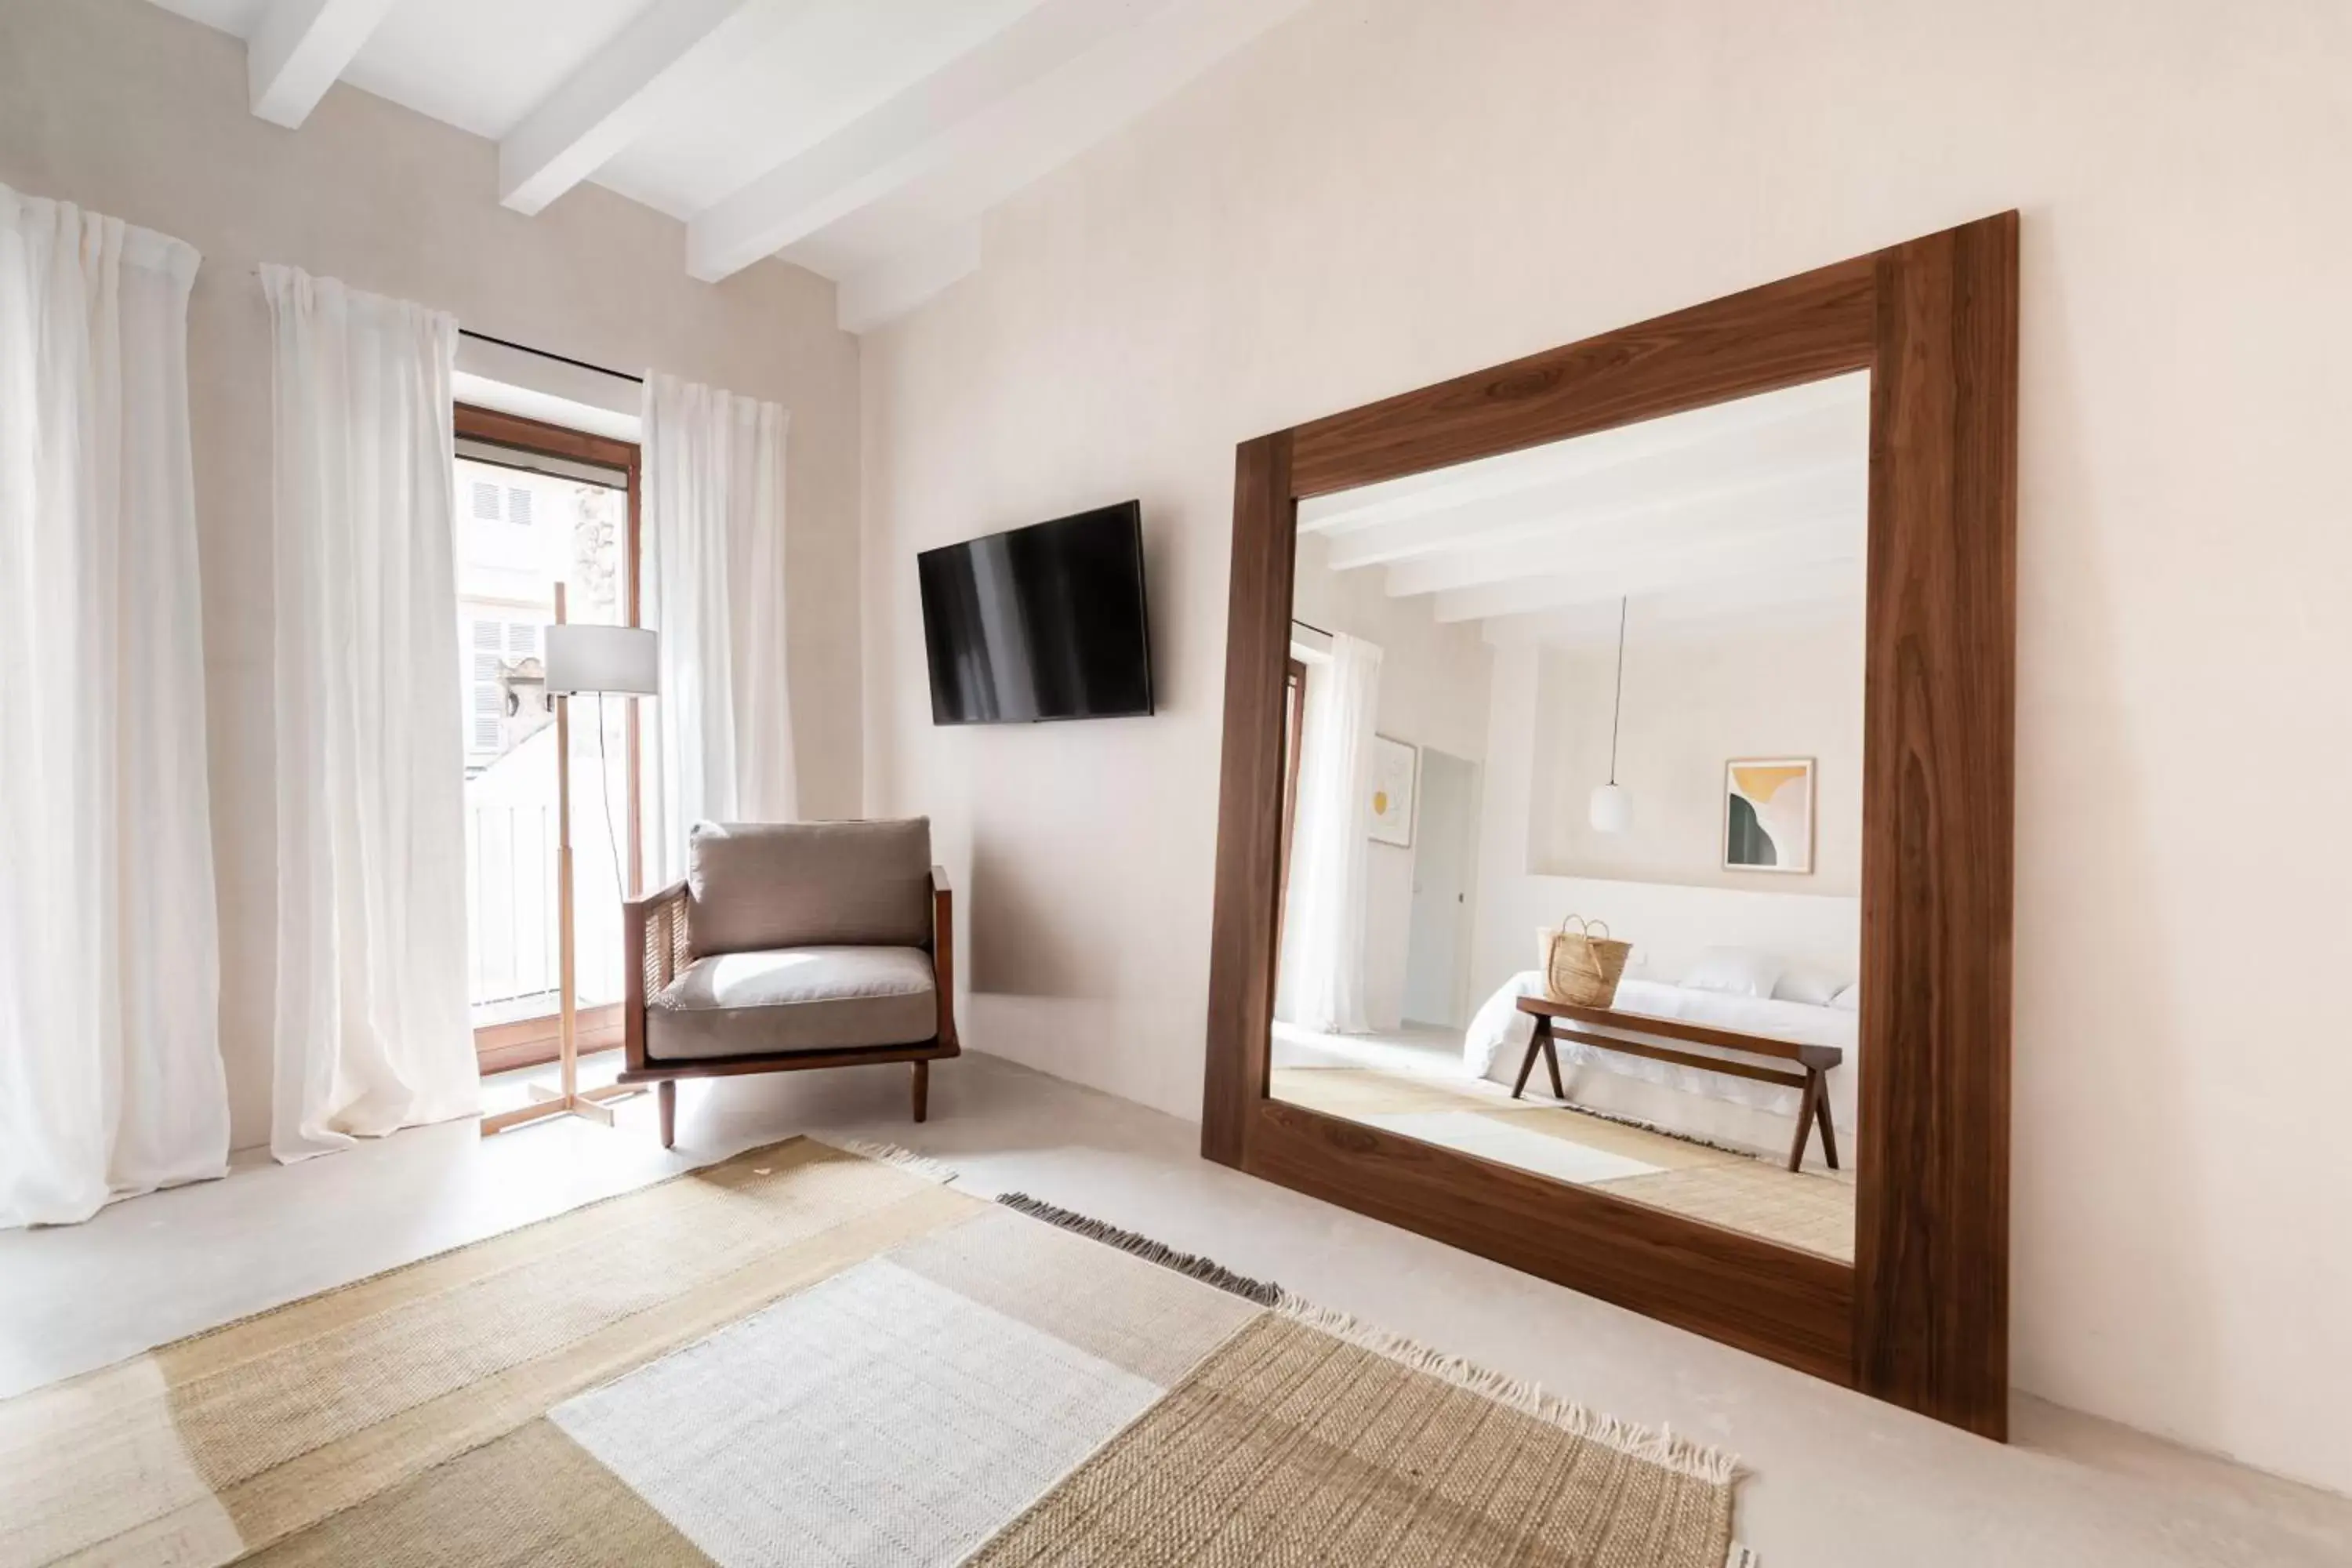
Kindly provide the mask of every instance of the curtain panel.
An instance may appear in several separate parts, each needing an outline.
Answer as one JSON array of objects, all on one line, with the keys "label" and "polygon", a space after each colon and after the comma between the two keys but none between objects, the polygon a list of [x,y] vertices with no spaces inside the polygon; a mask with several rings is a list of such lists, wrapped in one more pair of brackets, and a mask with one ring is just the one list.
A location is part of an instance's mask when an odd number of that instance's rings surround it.
[{"label": "curtain panel", "polygon": [[199,568],[188,419],[187,305],[199,256],[181,241],[0,185],[0,1226],[83,1221],[111,1198],[225,1173],[229,1138],[227,1100],[217,1037],[218,936],[208,803]]},{"label": "curtain panel", "polygon": [[272,1152],[283,1162],[330,1152],[404,1126],[470,1115],[478,1109],[478,1076],[468,1013],[462,748],[454,523],[454,318],[277,265],[263,267],[273,342],[273,482],[278,893]]},{"label": "curtain panel", "polygon": [[1334,635],[1329,661],[1313,668],[1307,679],[1289,898],[1277,978],[1277,1016],[1301,1027],[1323,1033],[1364,1033],[1370,1026],[1367,932],[1373,743],[1378,716],[1382,651],[1378,645],[1344,634]]},{"label": "curtain panel", "polygon": [[645,606],[660,637],[655,743],[646,760],[647,876],[657,886],[684,875],[688,833],[698,821],[791,821],[799,814],[786,658],[785,491],[788,414],[782,406],[652,374],[646,378],[643,427]]}]

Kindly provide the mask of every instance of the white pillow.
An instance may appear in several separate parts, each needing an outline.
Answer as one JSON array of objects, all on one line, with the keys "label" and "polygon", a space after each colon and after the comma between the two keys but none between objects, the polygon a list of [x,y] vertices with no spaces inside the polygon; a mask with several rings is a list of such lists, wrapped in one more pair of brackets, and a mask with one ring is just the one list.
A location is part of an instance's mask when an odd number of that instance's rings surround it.
[{"label": "white pillow", "polygon": [[1769,999],[1780,974],[1780,961],[1757,948],[1720,947],[1703,950],[1694,969],[1681,981],[1685,988]]},{"label": "white pillow", "polygon": [[1818,1006],[1829,1006],[1843,984],[1839,979],[1821,970],[1800,964],[1786,970],[1779,978],[1770,994],[1776,999]]},{"label": "white pillow", "polygon": [[1859,1012],[1859,982],[1846,985],[1832,997],[1829,1005],[1832,1007],[1852,1012]]}]

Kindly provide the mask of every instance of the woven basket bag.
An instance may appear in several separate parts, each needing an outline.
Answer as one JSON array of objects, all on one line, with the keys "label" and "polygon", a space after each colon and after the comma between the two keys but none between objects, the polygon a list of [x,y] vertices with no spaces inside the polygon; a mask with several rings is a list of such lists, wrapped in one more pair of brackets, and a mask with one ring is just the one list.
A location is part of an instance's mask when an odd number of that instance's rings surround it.
[{"label": "woven basket bag", "polygon": [[1557,929],[1542,928],[1539,936],[1541,962],[1547,993],[1553,1000],[1593,1007],[1610,1007],[1633,946],[1628,942],[1611,939],[1607,923],[1570,914]]}]

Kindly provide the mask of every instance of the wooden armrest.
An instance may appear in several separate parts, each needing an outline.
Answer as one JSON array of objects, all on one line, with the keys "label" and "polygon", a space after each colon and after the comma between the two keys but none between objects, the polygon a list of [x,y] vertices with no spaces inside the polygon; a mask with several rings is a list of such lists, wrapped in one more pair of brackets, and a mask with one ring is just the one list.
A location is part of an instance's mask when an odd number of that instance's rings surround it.
[{"label": "wooden armrest", "polygon": [[623,1002],[624,1047],[628,1067],[637,1070],[645,1066],[645,1014],[648,1000],[661,992],[693,959],[687,922],[687,882],[682,879],[649,895],[624,901],[622,941],[625,988]]},{"label": "wooden armrest", "polygon": [[684,895],[688,886],[687,880],[683,877],[664,888],[634,900],[624,900],[624,909],[643,912],[648,911],[654,907]]},{"label": "wooden armrest", "polygon": [[952,1047],[958,1044],[953,1008],[954,988],[952,891],[945,867],[934,865],[931,869],[933,899],[933,924],[932,943],[938,1010],[937,1034],[941,1046]]}]

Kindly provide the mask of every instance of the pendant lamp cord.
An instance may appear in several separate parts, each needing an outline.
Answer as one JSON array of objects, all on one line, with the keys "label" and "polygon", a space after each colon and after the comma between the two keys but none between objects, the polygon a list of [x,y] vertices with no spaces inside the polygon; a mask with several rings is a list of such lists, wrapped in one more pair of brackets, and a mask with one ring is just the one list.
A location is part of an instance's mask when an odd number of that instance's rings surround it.
[{"label": "pendant lamp cord", "polygon": [[1615,783],[1614,772],[1617,756],[1620,721],[1622,717],[1622,662],[1628,600],[1621,597],[1621,625],[1616,663],[1615,689],[1612,710],[1612,753],[1609,784],[1613,786]]}]

